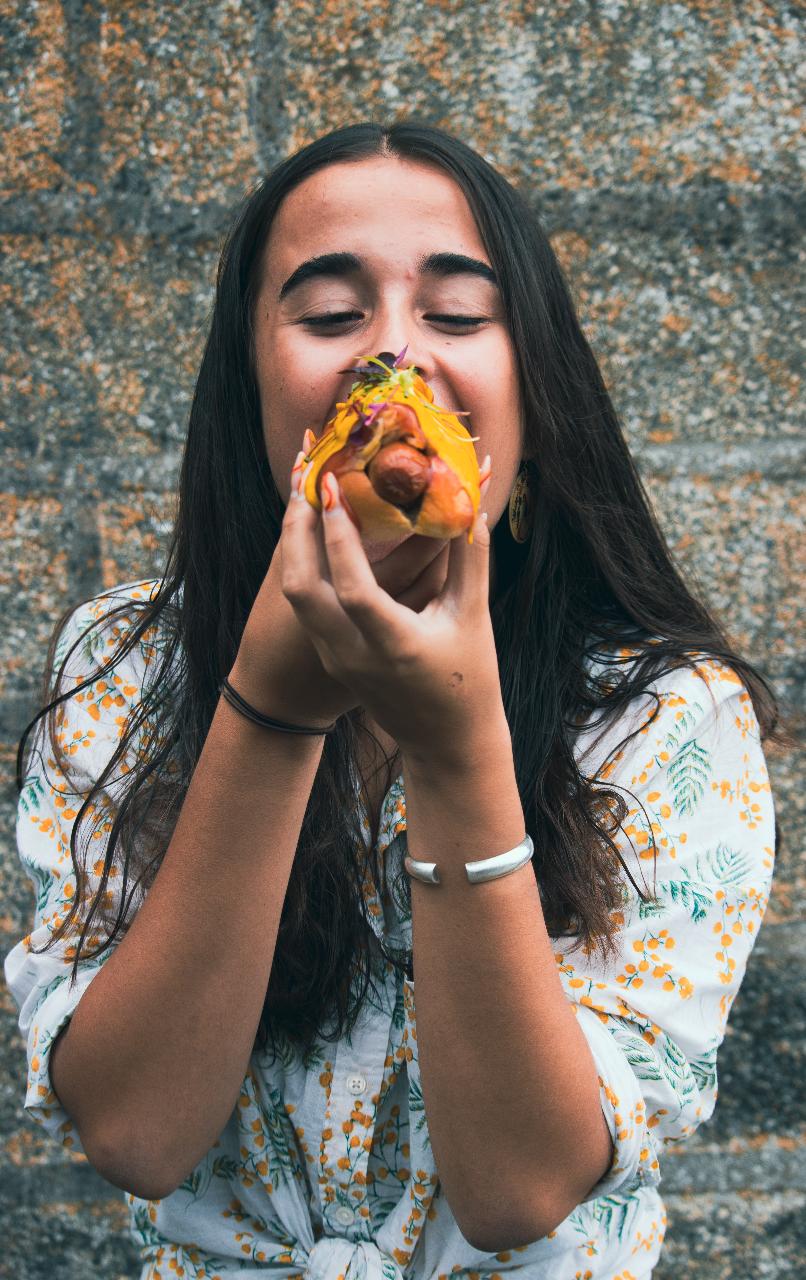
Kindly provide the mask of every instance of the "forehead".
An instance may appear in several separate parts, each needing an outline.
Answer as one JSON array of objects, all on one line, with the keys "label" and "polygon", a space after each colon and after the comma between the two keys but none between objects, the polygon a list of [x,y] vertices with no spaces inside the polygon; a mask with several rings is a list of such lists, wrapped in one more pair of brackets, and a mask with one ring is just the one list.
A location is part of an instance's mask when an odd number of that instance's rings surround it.
[{"label": "forehead", "polygon": [[382,157],[331,165],[311,175],[289,193],[277,211],[263,257],[270,276],[290,271],[305,257],[325,252],[351,250],[362,256],[394,254],[398,257],[420,256],[425,249],[449,250],[487,257],[472,211],[459,184],[439,167],[392,157]]}]

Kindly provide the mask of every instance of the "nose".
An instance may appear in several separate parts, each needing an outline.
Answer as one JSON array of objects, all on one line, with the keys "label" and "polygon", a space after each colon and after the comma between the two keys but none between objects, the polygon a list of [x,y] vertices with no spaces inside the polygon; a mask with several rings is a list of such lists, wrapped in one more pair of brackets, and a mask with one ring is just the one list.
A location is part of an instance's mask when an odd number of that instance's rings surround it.
[{"label": "nose", "polygon": [[[433,372],[425,361],[415,365],[409,349],[408,343],[396,353],[388,350],[381,350],[373,359],[380,361],[389,368],[407,368],[414,364],[415,372],[427,382],[430,382]],[[378,374],[382,372],[377,364],[370,363],[367,356],[356,355],[355,359],[348,368],[344,368],[339,371],[340,375],[346,380],[340,390],[340,399],[346,398],[350,387],[355,381],[356,373],[369,373]]]},{"label": "nose", "polygon": [[[435,390],[434,381],[435,370],[432,363],[419,352],[416,364],[410,343],[405,342],[396,352],[384,348],[373,358],[382,361],[389,369],[394,368],[398,360],[397,368],[407,368],[413,365],[417,374]],[[350,388],[356,382],[356,374],[364,371],[380,374],[381,370],[378,365],[368,363],[369,356],[366,352],[355,355],[349,366],[338,370],[341,380],[337,398],[340,402],[347,398]],[[323,427],[335,411],[335,401],[322,423]]]},{"label": "nose", "polygon": [[[397,357],[393,351],[379,351],[376,356],[376,360],[381,360],[392,369],[399,356],[403,355],[403,351],[399,351]],[[416,374],[420,374],[421,378],[425,378],[425,371],[419,366],[415,364],[415,370]],[[404,360],[400,360],[400,364],[408,366],[411,362],[408,357],[408,347],[402,349],[407,352],[407,356]]]},{"label": "nose", "polygon": [[[392,351],[380,351],[375,358],[381,361],[391,369],[402,366],[408,367],[412,362],[408,355],[408,347],[404,347],[397,355]],[[419,366],[415,364],[415,370],[416,374],[420,374],[421,378],[425,378],[425,371]]]}]

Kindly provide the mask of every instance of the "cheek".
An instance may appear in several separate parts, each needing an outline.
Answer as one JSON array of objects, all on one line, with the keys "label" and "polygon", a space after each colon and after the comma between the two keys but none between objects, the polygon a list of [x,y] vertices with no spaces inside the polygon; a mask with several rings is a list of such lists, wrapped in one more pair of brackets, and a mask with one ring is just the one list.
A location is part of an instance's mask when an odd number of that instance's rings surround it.
[{"label": "cheek", "polygon": [[269,465],[276,486],[284,502],[288,502],[290,495],[291,470],[298,451],[302,446],[302,436],[304,428],[299,431],[299,440],[297,444],[293,421],[289,422],[286,403],[283,396],[274,388],[270,394],[261,394],[261,417],[263,438]]},{"label": "cheek", "polygon": [[316,399],[309,380],[297,382],[286,374],[274,376],[271,369],[283,367],[282,360],[261,360],[258,369],[258,387],[263,439],[270,468],[277,488],[284,502],[290,498],[290,474],[298,451],[302,448],[305,428],[316,423]]},{"label": "cheek", "polygon": [[520,402],[517,386],[500,391],[485,401],[483,423],[477,434],[483,433],[482,439],[475,445],[480,461],[488,451],[492,459],[492,481],[485,501],[490,528],[494,527],[501,518],[505,518],[511,492],[517,476],[523,454],[523,438]]}]

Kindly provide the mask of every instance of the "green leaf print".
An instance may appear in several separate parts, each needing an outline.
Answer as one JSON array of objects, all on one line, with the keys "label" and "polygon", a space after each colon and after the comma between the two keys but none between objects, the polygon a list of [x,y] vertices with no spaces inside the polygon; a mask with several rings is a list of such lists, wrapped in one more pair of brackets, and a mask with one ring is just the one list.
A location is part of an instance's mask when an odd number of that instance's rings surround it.
[{"label": "green leaf print", "polygon": [[226,1156],[219,1156],[213,1161],[212,1170],[213,1176],[223,1178],[228,1180],[236,1178],[242,1170],[242,1166],[231,1158]]},{"label": "green leaf print", "polygon": [[667,1078],[673,1086],[679,1098],[685,1098],[694,1095],[695,1091],[688,1060],[674,1040],[664,1035],[660,1042],[663,1052],[661,1066]]},{"label": "green leaf print", "polygon": [[415,1130],[418,1134],[422,1133],[426,1145],[430,1148],[430,1137],[426,1126],[425,1105],[419,1080],[410,1076],[408,1093],[409,1101],[410,1124],[415,1112],[420,1114],[415,1126]]},{"label": "green leaf print", "polygon": [[325,1052],[323,1047],[319,1043],[314,1043],[302,1057],[302,1064],[305,1070],[310,1072],[319,1070],[325,1061]]},{"label": "green leaf print", "polygon": [[[661,915],[665,912],[665,907],[662,901],[644,901],[643,899],[639,901],[638,916],[641,920]],[[657,885],[656,898],[662,898],[662,885]]]},{"label": "green leaf print", "polygon": [[704,792],[707,781],[711,774],[710,753],[699,745],[696,739],[692,739],[683,746],[669,765],[668,773],[673,791],[673,804],[679,817],[689,816],[696,807]]},{"label": "green leaf print", "polygon": [[391,886],[391,895],[401,926],[412,921],[410,889],[405,873],[393,879]]},{"label": "green leaf print", "polygon": [[[86,673],[105,662],[105,648],[104,639],[109,629],[108,620],[105,618],[100,628],[94,625],[91,631],[81,639],[80,651],[85,661]],[[79,619],[79,627],[81,631],[85,630],[91,620],[89,615]],[[125,618],[121,625],[126,625]]]},{"label": "green leaf print", "polygon": [[384,1015],[388,1014],[388,1009],[385,996],[385,979],[383,974],[376,971],[371,974],[364,997],[364,1005],[368,1008],[372,1008]]},{"label": "green leaf print", "polygon": [[665,747],[671,752],[678,748],[681,742],[686,740],[691,731],[703,714],[704,708],[698,701],[684,707],[676,721],[674,732],[668,734]]},{"label": "green leaf print", "polygon": [[710,880],[717,879],[721,885],[736,887],[746,882],[753,873],[753,861],[747,852],[733,849],[723,844],[718,844],[714,850],[707,851],[700,857],[708,870],[703,875],[701,860],[697,858],[697,868],[703,879]]},{"label": "green leaf print", "polygon": [[620,1242],[622,1241],[641,1205],[641,1197],[633,1192],[623,1195],[605,1195],[589,1203],[594,1219],[600,1223],[606,1235],[611,1239],[614,1229]]},{"label": "green leaf print", "polygon": [[392,1016],[392,1028],[397,1031],[401,1031],[404,1027],[406,1022],[405,1002],[402,981],[401,979],[397,991],[397,995]]},{"label": "green leaf print", "polygon": [[45,794],[42,778],[37,775],[27,782],[20,793],[19,803],[25,815],[30,815],[32,810],[39,813]]},{"label": "green leaf print", "polygon": [[158,1248],[162,1242],[159,1234],[149,1216],[148,1206],[150,1202],[139,1200],[127,1192],[126,1198],[130,1208],[130,1234],[136,1243],[144,1248]]},{"label": "green leaf print", "polygon": [[[64,984],[68,984],[68,992],[74,991],[76,985],[72,983],[72,969],[66,969],[64,974],[57,975],[44,989],[37,998],[36,1008],[37,1012],[52,993]],[[55,1030],[43,1031],[39,1040],[39,1050],[41,1054],[46,1053],[61,1029],[60,1027]],[[103,959],[95,959],[87,962],[84,968],[84,973],[90,970],[99,968],[103,962]],[[111,953],[106,951],[104,958]],[[79,971],[79,980],[82,975]]]},{"label": "green leaf print", "polygon": [[288,1035],[281,1027],[272,1026],[273,1038],[273,1051],[270,1045],[261,1055],[263,1070],[269,1069],[267,1065],[273,1054],[276,1054],[276,1059],[282,1066],[286,1073],[293,1071],[301,1062],[301,1056],[297,1047]]},{"label": "green leaf print", "polygon": [[717,1088],[717,1048],[715,1044],[703,1055],[691,1060],[690,1065],[692,1074],[700,1091],[710,1091]]},{"label": "green leaf print", "polygon": [[288,1133],[291,1126],[284,1108],[284,1099],[278,1090],[270,1087],[268,1090],[271,1106],[266,1108],[261,1097],[257,1096],[256,1101],[270,1145],[268,1156],[273,1181],[276,1185],[290,1181],[304,1172],[300,1167],[296,1146],[290,1147],[288,1141]]},{"label": "green leaf print", "polygon": [[675,1041],[665,1035],[651,1045],[641,1037],[625,1029],[624,1024],[615,1018],[610,1018],[608,1028],[625,1054],[638,1079],[650,1081],[666,1081],[670,1084],[681,1111],[698,1096],[698,1087],[688,1060]]},{"label": "green leaf print", "polygon": [[206,1193],[212,1180],[213,1172],[208,1153],[203,1162],[198,1165],[180,1185],[179,1189],[187,1191],[195,1200]]},{"label": "green leaf print", "polygon": [[615,1038],[624,1052],[638,1079],[658,1081],[662,1078],[656,1055],[652,1047],[640,1036],[632,1035],[621,1030],[616,1030]]},{"label": "green leaf print", "polygon": [[630,1192],[602,1196],[578,1206],[566,1220],[586,1243],[594,1241],[603,1231],[609,1235],[614,1228],[621,1242],[641,1204],[640,1195]]},{"label": "green leaf print", "polygon": [[42,917],[48,904],[49,893],[53,882],[52,872],[27,858],[21,854],[20,859],[23,867],[35,890],[36,898],[36,911],[37,925],[41,922]]},{"label": "green leaf print", "polygon": [[[693,922],[698,923],[707,916],[708,908],[714,903],[714,895],[708,886],[687,879],[660,882],[655,889],[655,897],[660,900],[665,899],[683,907],[690,915]],[[665,910],[663,901],[645,903],[642,901],[639,906],[639,919],[662,914]]]}]

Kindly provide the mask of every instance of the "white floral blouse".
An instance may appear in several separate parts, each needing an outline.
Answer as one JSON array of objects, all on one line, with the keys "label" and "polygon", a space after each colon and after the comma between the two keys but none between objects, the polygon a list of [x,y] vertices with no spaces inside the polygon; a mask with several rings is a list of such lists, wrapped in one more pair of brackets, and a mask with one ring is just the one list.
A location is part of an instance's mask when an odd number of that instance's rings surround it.
[{"label": "white floral blouse", "polygon": [[[647,725],[656,703],[643,694],[598,744],[595,728],[580,734],[574,751],[585,774],[622,789],[630,812],[615,840],[635,881],[657,897],[647,906],[624,875],[617,958],[606,965],[565,938],[555,940],[557,970],[598,1067],[601,1103],[616,1149],[612,1167],[590,1195],[548,1237],[489,1255],[470,1246],[460,1232],[441,1189],[429,1138],[418,1064],[415,984],[379,954],[380,999],[370,993],[351,1039],[318,1043],[304,1062],[291,1044],[278,1037],[278,1057],[254,1052],[235,1108],[222,1135],[177,1191],[157,1202],[127,1195],[133,1236],[142,1249],[141,1280],[251,1277],[264,1271],[278,1280],[490,1280],[510,1274],[537,1280],[646,1280],[660,1255],[667,1217],[658,1191],[664,1147],[684,1140],[713,1114],[717,1093],[717,1051],[765,911],[774,864],[774,808],[758,725],[748,693],[732,669],[698,654],[696,669],[678,669],[655,682],[661,712]],[[34,752],[18,809],[18,848],[37,895],[33,929],[5,957],[6,980],[21,1010],[19,1024],[27,1043],[28,1077],[24,1107],[61,1145],[82,1153],[80,1138],[52,1088],[48,1064],[51,1045],[110,952],[80,966],[78,983],[69,985],[72,948],[63,941],[44,956],[29,954],[29,940],[40,946],[65,913],[76,887],[68,844],[78,807],[46,751],[47,771]],[[60,708],[59,732],[66,747],[92,780],[108,761],[155,659],[158,636],[150,635],[113,672]],[[376,936],[399,947],[411,945],[411,919],[396,881],[404,872],[406,814],[402,774],[385,796],[379,842],[386,891],[380,901],[367,874],[365,908]],[[61,634],[57,661],[87,625],[120,599],[147,599],[159,583],[149,581],[121,586],[77,609]],[[76,683],[115,641],[114,634],[76,651],[67,670]],[[626,748],[607,758],[631,727],[644,726]],[[95,874],[103,869],[103,848],[99,845]],[[650,827],[659,849],[653,866]]]}]

